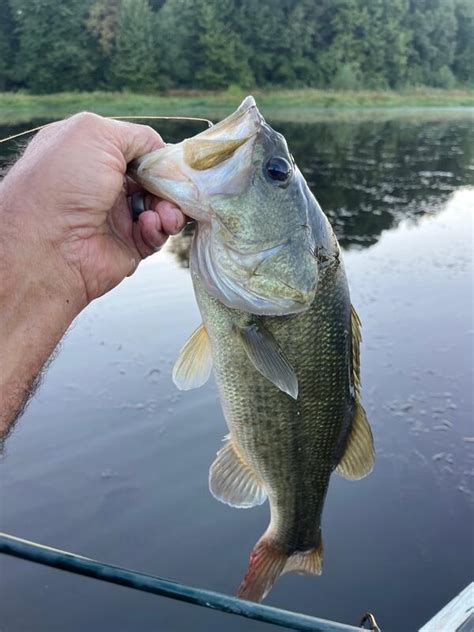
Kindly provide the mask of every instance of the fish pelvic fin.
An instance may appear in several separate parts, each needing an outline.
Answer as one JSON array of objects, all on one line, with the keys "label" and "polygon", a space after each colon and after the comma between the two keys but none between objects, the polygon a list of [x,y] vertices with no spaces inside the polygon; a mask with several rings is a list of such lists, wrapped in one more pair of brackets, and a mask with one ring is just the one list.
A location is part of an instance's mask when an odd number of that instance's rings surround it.
[{"label": "fish pelvic fin", "polygon": [[193,333],[182,348],[174,366],[172,375],[173,381],[179,390],[188,390],[199,387],[206,383],[209,378],[212,368],[213,363],[209,338],[206,329],[202,323]]},{"label": "fish pelvic fin", "polygon": [[258,372],[271,382],[278,388],[296,400],[298,395],[298,382],[296,374],[293,368],[286,357],[272,334],[261,324],[255,323],[247,327],[237,329],[239,335],[245,351],[250,361]]},{"label": "fish pelvic fin", "polygon": [[375,456],[372,432],[364,410],[360,403],[356,401],[354,415],[344,454],[343,455],[335,471],[345,478],[351,480],[357,480],[364,477],[372,471],[374,464]]},{"label": "fish pelvic fin", "polygon": [[296,552],[290,555],[286,552],[279,549],[267,532],[257,543],[250,556],[249,566],[244,579],[238,590],[238,597],[244,599],[260,602],[265,598],[280,575],[289,572],[294,572],[315,575],[320,575],[322,571],[322,538],[317,548],[304,552]]},{"label": "fish pelvic fin", "polygon": [[209,474],[209,488],[214,497],[220,501],[233,507],[242,508],[248,508],[263,504],[267,496],[263,483],[253,469],[245,460],[232,440],[226,437],[226,444],[217,454],[216,458],[211,466]]}]

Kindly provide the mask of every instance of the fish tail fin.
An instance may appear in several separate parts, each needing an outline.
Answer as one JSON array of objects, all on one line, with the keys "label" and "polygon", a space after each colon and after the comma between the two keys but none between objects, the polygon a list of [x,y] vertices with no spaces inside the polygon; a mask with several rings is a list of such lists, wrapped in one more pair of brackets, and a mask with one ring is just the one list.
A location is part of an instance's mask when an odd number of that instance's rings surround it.
[{"label": "fish tail fin", "polygon": [[316,548],[303,552],[298,551],[290,555],[279,548],[266,533],[262,538],[258,541],[250,556],[249,566],[245,577],[238,590],[238,597],[244,599],[260,602],[264,599],[279,576],[288,572],[295,572],[305,574],[320,575],[322,571],[323,552],[322,539]]},{"label": "fish tail fin", "polygon": [[265,533],[254,547],[250,556],[249,566],[246,574],[238,590],[237,596],[240,598],[258,602],[262,601],[268,593],[276,580],[282,572],[288,560],[288,554],[280,550]]},{"label": "fish tail fin", "polygon": [[310,575],[321,575],[323,563],[323,550],[322,537],[318,546],[313,549],[304,552],[298,551],[289,557],[282,572],[282,573],[293,572]]}]

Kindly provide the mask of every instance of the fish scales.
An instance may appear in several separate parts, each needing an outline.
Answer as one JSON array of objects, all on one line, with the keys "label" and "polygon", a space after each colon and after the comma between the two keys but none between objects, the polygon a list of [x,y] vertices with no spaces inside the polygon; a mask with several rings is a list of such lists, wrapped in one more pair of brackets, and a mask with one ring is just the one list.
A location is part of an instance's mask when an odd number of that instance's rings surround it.
[{"label": "fish scales", "polygon": [[265,485],[270,501],[274,539],[288,554],[312,549],[319,544],[320,518],[330,475],[335,467],[349,428],[349,418],[352,408],[349,378],[350,313],[347,286],[341,270],[328,269],[321,281],[311,309],[304,313],[285,317],[261,317],[263,323],[275,337],[294,368],[298,378],[299,395],[297,400],[291,399],[258,373],[250,362],[234,334],[235,325],[250,318],[247,314],[229,309],[207,293],[197,275],[193,279],[197,299],[211,342],[216,378],[228,427],[244,458],[253,468]]}]

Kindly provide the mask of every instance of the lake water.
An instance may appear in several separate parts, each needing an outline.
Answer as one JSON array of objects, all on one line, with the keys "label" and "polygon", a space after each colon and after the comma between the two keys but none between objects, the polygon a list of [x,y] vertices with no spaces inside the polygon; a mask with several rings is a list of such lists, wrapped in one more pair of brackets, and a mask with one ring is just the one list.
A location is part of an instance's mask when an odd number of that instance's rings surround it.
[{"label": "lake water", "polygon": [[[300,167],[335,228],[342,244],[353,300],[363,323],[362,369],[363,399],[374,433],[378,461],[372,474],[358,483],[332,476],[323,518],[325,561],[323,576],[315,578],[287,574],[278,581],[265,603],[355,625],[365,610],[374,612],[383,631],[414,631],[471,581],[473,564],[474,439],[472,389],[473,341],[473,287],[474,131],[472,111],[382,118],[353,115],[310,123],[279,123]],[[186,264],[189,237],[181,237],[144,263],[136,274],[81,314],[69,332],[38,393],[6,445],[0,464],[1,530],[90,557],[226,593],[233,593],[245,573],[249,552],[268,523],[268,504],[242,512],[214,501],[207,488],[208,469],[226,431],[213,379],[201,389],[180,394],[171,383],[171,368],[181,346],[200,321]],[[4,632],[148,632],[268,630],[277,628],[121,588],[11,558],[0,557],[0,629]],[[193,134],[197,127],[165,124],[159,128],[169,141]],[[0,137],[13,130],[0,127]]]}]

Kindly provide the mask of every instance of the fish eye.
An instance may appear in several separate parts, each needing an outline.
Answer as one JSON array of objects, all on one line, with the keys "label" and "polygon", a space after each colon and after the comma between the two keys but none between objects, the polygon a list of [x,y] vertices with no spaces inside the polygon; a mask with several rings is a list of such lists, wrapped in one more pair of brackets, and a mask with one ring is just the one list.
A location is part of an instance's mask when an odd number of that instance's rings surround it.
[{"label": "fish eye", "polygon": [[272,180],[280,182],[286,182],[292,174],[292,167],[288,160],[282,157],[272,157],[267,161],[265,168],[267,174]]}]

